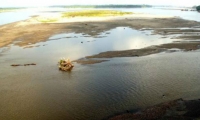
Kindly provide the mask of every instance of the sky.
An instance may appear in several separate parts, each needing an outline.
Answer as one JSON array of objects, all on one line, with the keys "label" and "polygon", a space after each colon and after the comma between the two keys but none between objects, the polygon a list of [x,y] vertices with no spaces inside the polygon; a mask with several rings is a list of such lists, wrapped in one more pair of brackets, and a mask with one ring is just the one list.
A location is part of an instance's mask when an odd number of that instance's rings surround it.
[{"label": "sky", "polygon": [[0,7],[17,7],[28,6],[26,7],[33,6],[41,6],[58,5],[73,5],[77,4],[81,5],[88,4],[92,5],[103,4],[140,4],[157,5],[164,5],[181,6],[189,6],[200,5],[200,0],[0,0]]}]

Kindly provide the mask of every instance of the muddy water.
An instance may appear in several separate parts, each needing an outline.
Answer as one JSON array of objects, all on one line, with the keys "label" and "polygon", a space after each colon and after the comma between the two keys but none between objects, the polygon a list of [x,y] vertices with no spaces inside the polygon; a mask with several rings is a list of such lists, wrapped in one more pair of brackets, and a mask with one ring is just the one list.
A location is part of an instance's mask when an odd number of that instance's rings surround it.
[{"label": "muddy water", "polygon": [[[140,48],[152,45],[171,42],[171,38],[160,39],[161,36],[149,36],[150,32],[136,31],[129,28],[117,28],[98,35],[104,38],[96,38],[85,35],[72,33],[53,36],[50,41],[28,46],[36,46],[24,49],[14,45],[1,49],[0,64],[0,117],[2,120],[15,119],[25,120],[29,119],[70,120],[82,120],[87,119],[96,120],[101,119],[114,114],[128,110],[147,107],[158,103],[179,98],[193,99],[194,98],[200,98],[199,78],[200,78],[199,70],[200,66],[200,52],[186,52],[164,53],[142,57],[124,58],[115,58],[108,62],[92,65],[83,65],[75,64],[75,68],[70,72],[62,72],[57,69],[57,62],[60,57],[69,57],[73,59],[77,59],[89,55],[110,50],[118,50]],[[9,65],[15,63],[23,64],[26,63],[36,63],[36,66],[28,66],[12,67]]]}]

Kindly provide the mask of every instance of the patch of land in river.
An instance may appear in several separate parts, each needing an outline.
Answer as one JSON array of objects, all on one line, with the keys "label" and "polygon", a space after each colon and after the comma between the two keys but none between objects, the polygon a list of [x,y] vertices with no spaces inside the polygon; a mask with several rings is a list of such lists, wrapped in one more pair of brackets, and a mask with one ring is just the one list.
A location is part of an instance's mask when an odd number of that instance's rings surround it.
[{"label": "patch of land in river", "polygon": [[126,113],[120,114],[113,117],[107,118],[110,120],[148,120],[190,120],[199,119],[200,117],[199,110],[200,112],[200,100],[189,100],[177,99],[179,100],[175,100],[157,105],[135,112],[132,112],[127,110]]},{"label": "patch of land in river", "polygon": [[[195,27],[200,26],[200,22],[184,20],[179,18],[155,16],[146,16],[146,18],[144,13],[142,18],[140,14],[138,15],[130,16],[112,17],[108,19],[103,20],[98,18],[86,19],[82,18],[82,21],[70,22],[70,21],[78,18],[71,18],[68,22],[64,23],[42,23],[36,22],[34,17],[30,19],[22,21],[0,26],[0,36],[1,34],[0,43],[0,48],[6,46],[10,44],[14,44],[22,47],[44,41],[51,40],[48,38],[55,34],[66,33],[73,33],[71,32],[77,33],[86,34],[92,37],[97,37],[101,33],[117,27],[128,27],[139,30],[153,30],[155,34],[163,35],[164,36],[174,34],[179,34],[178,38],[181,40],[187,39],[188,40],[198,40],[200,35],[200,30]],[[112,51],[101,53],[97,55],[89,56],[86,57],[87,59],[83,61],[79,60],[76,62],[84,64],[89,64],[98,63],[102,61],[95,60],[88,60],[91,58],[101,58],[124,57],[128,57],[141,56],[153,54],[166,51],[166,50],[176,48],[188,51],[193,50],[199,49],[200,41],[187,42],[183,42],[179,41],[180,42],[175,42],[161,45],[157,46],[151,46],[146,48],[130,50],[118,51]],[[196,33],[189,36],[185,33],[191,33],[195,32]],[[186,28],[186,27],[191,29],[178,29],[181,28]]]},{"label": "patch of land in river", "polygon": [[12,8],[14,9],[10,8],[0,8],[0,13],[8,12],[12,12],[20,9],[21,8],[16,9]]},{"label": "patch of land in river", "polygon": [[105,58],[122,57],[136,57],[148,55],[162,52],[175,48],[181,49],[187,51],[196,50],[200,48],[200,42],[190,42],[184,43],[179,42],[175,43],[164,44],[157,46],[153,46],[145,48],[139,49],[128,50],[120,51],[113,51],[103,52],[96,55],[90,56],[85,57],[87,58]]}]

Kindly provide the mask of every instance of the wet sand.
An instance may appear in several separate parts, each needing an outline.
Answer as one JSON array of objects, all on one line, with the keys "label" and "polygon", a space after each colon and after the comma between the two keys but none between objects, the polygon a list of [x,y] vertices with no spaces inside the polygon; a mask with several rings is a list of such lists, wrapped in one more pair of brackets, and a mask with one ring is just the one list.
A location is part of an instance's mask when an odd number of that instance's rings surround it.
[{"label": "wet sand", "polygon": [[[179,18],[168,18],[170,17],[162,18],[154,18],[150,17],[144,18],[138,17],[134,17],[126,18],[128,17],[123,17],[116,19],[113,18],[108,20],[101,21],[87,21],[79,22],[81,21],[76,22],[56,23],[35,23],[33,18],[26,20],[5,25],[1,26],[0,27],[1,38],[0,39],[0,48],[14,43],[15,45],[25,47],[25,46],[48,40],[48,38],[55,34],[64,33],[73,33],[71,32],[86,34],[93,37],[98,37],[99,33],[118,27],[130,27],[134,29],[141,30],[154,30],[154,34],[165,35],[170,34],[174,34],[173,32],[183,35],[176,37],[182,40],[188,39],[191,40],[198,40],[200,35],[199,34],[200,30],[194,30],[192,27],[200,26],[200,22],[184,20]],[[199,48],[200,42],[192,42],[184,43],[180,42],[178,43],[174,43],[166,44],[158,46],[150,47],[136,50],[116,51],[101,53],[97,55],[91,56],[86,57],[89,58],[100,58],[123,57],[142,56],[161,52],[166,49],[177,48],[182,49],[187,51],[190,50],[195,50]],[[197,34],[188,36],[182,34],[188,32],[197,32]],[[176,29],[181,27],[187,27],[192,28],[186,30]],[[162,29],[164,28],[174,28],[172,29]]]},{"label": "wet sand", "polygon": [[71,62],[75,62],[83,65],[88,64],[95,64],[108,61],[110,60],[100,60],[86,59],[78,59],[80,60],[75,60]]},{"label": "wet sand", "polygon": [[[180,42],[182,40],[198,40],[200,36],[200,30],[193,29],[197,26],[200,26],[200,22],[184,20],[179,18],[170,18],[172,17],[163,18],[160,16],[152,16],[155,18],[149,17],[142,17],[139,15],[141,17],[131,17],[129,18],[126,16],[118,18],[113,17],[109,19],[105,20],[97,19],[95,22],[92,18],[92,21],[88,20],[83,21],[60,23],[39,23],[34,21],[34,17],[30,19],[1,26],[0,27],[0,32],[1,36],[0,41],[0,48],[6,46],[10,44],[14,44],[18,46],[25,47],[29,45],[44,41],[51,40],[49,37],[56,34],[63,33],[73,33],[71,32],[78,33],[87,34],[93,37],[98,37],[99,33],[118,27],[128,27],[139,30],[154,30],[153,34],[165,35],[174,34],[179,34],[179,36],[174,38],[181,40],[177,43],[175,42],[169,44],[165,44],[157,46],[151,46],[146,48],[140,49],[129,50],[121,51],[111,51],[98,54],[99,55],[88,56],[85,58],[101,58],[124,57],[135,57],[153,54],[165,51],[168,49],[176,48],[181,49],[187,51],[199,49],[200,41],[192,42]],[[83,64],[90,64],[102,62],[102,60],[98,61],[99,60],[92,60],[82,61],[78,60],[77,62]],[[198,34],[188,36],[184,33],[190,33],[194,32]],[[184,27],[191,28],[184,30],[178,28],[186,28]],[[84,57],[86,56],[81,56]]]},{"label": "wet sand", "polygon": [[200,100],[188,100],[178,99],[176,100],[175,100],[157,105],[150,107],[147,108],[143,110],[139,110],[136,112],[132,112],[127,110],[126,113],[121,114],[107,119],[110,120],[147,120],[190,120],[199,119],[200,117],[199,110],[200,112]]},{"label": "wet sand", "polygon": [[[13,43],[15,41],[21,41],[15,44],[19,46],[24,46],[32,44],[43,41],[47,41],[49,37],[55,34],[62,33],[73,33],[71,32],[87,34],[91,36],[98,36],[99,33],[118,27],[130,27],[134,29],[151,28],[153,29],[158,28],[169,28],[186,27],[190,27],[199,26],[200,24],[199,22],[183,20],[184,19],[174,18],[126,18],[122,19],[115,19],[104,21],[90,21],[67,23],[34,23],[31,19],[13,23],[1,26],[0,27],[1,38],[0,39],[0,47],[3,47]],[[160,29],[160,32],[165,31]],[[189,31],[193,32],[193,29]]]},{"label": "wet sand", "polygon": [[111,51],[100,53],[96,55],[90,56],[85,57],[87,58],[105,58],[122,57],[136,57],[148,55],[158,53],[167,51],[169,49],[177,48],[186,51],[196,50],[200,48],[200,42],[190,42],[186,43],[173,43],[165,44],[157,46],[153,46],[141,49],[126,50],[122,51]]}]

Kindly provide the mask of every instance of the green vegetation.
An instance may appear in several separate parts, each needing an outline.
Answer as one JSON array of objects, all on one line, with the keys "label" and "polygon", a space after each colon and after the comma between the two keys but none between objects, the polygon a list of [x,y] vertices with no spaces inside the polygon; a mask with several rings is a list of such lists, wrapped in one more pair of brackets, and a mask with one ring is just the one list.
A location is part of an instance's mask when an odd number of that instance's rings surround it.
[{"label": "green vegetation", "polygon": [[22,8],[0,8],[0,13],[5,12],[9,12],[21,9]]},{"label": "green vegetation", "polygon": [[37,19],[37,21],[44,23],[49,23],[59,21],[57,19],[53,18],[45,18],[41,19]]},{"label": "green vegetation", "polygon": [[9,12],[14,10],[12,9],[0,9],[0,13],[5,12]]},{"label": "green vegetation", "polygon": [[193,6],[192,8],[196,9],[197,6]]},{"label": "green vegetation", "polygon": [[197,6],[196,9],[198,11],[200,11],[200,6]]},{"label": "green vegetation", "polygon": [[56,6],[49,6],[52,7],[57,7],[72,8],[136,8],[149,7],[153,7],[149,5],[75,5],[61,6],[63,5],[59,6],[60,5]]},{"label": "green vegetation", "polygon": [[63,13],[62,17],[100,17],[115,16],[120,16],[130,14],[134,14],[131,12],[124,12],[112,10],[82,10],[84,11],[79,11],[67,12]]},{"label": "green vegetation", "polygon": [[79,17],[102,17],[115,16],[119,16],[133,14],[132,12],[126,12],[111,10],[80,10],[82,11],[77,11],[65,12],[58,16],[50,17],[41,17],[43,16],[38,17],[34,17],[32,18],[39,22],[44,23],[52,23],[62,21],[68,20],[68,18]]}]

